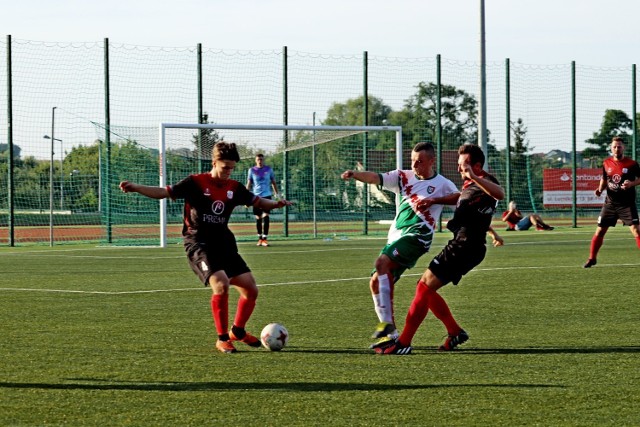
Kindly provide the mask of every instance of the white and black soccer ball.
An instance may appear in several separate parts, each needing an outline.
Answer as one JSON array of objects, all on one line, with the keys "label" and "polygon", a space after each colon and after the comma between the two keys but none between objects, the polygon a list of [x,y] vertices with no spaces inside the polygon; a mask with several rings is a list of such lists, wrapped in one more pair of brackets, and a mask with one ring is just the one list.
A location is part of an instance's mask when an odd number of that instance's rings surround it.
[{"label": "white and black soccer ball", "polygon": [[270,323],[264,327],[261,333],[260,338],[262,345],[266,348],[272,351],[279,351],[286,346],[289,338],[289,334],[286,328],[282,324],[276,323]]}]

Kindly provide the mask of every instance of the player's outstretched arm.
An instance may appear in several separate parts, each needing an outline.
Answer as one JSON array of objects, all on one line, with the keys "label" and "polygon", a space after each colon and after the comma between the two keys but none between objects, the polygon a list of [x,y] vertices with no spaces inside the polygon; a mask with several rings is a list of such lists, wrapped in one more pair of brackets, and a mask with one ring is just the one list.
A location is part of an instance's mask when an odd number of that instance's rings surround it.
[{"label": "player's outstretched arm", "polygon": [[143,195],[150,198],[157,199],[162,199],[170,197],[168,190],[164,187],[152,186],[148,186],[140,184],[133,183],[128,181],[122,181],[120,184],[120,188],[124,193],[135,192]]},{"label": "player's outstretched arm", "polygon": [[367,171],[359,171],[347,170],[341,174],[341,178],[344,180],[354,179],[358,181],[370,184],[381,185],[380,175],[378,173]]},{"label": "player's outstretched arm", "polygon": [[291,206],[293,203],[284,199],[274,200],[259,197],[253,205],[265,211],[271,211],[272,209],[281,208],[285,206]]}]

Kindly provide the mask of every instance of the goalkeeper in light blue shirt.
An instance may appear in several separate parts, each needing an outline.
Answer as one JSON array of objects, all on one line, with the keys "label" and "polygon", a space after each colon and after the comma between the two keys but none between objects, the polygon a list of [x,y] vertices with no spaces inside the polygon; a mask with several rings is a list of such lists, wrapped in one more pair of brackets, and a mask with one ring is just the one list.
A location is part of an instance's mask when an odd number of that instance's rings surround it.
[{"label": "goalkeeper in light blue shirt", "polygon": [[[264,154],[258,153],[255,159],[256,165],[249,169],[246,187],[256,195],[263,198],[270,199],[274,196],[278,198],[278,191],[274,172],[272,168],[264,164]],[[265,247],[269,246],[268,239],[269,228],[270,226],[269,212],[261,209],[254,206],[253,210],[256,220],[256,225],[258,237],[258,241],[257,246],[261,246]]]}]

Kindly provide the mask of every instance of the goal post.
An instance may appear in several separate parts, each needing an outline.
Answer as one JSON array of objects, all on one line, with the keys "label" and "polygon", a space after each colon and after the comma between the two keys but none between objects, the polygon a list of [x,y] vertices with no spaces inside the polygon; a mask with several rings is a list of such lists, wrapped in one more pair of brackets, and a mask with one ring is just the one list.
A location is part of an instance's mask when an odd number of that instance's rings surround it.
[{"label": "goal post", "polygon": [[[352,139],[360,134],[392,134],[395,138],[390,142],[393,146],[393,153],[388,151],[380,153],[378,157],[387,157],[391,153],[396,163],[379,172],[384,172],[392,168],[402,169],[403,163],[402,136],[402,126],[354,126],[268,125],[212,124],[180,123],[160,123],[158,147],[159,155],[159,185],[163,187],[167,185],[167,160],[168,154],[167,131],[172,129],[205,132],[216,132],[222,131],[233,132],[241,131],[252,132],[264,131],[273,133],[281,131],[283,136],[279,137],[275,136],[272,143],[263,142],[266,138],[262,134],[260,143],[252,147],[246,136],[237,136],[233,139],[218,138],[217,132],[216,138],[203,138],[211,140],[221,140],[238,143],[242,158],[253,158],[254,153],[265,151],[265,144],[268,144],[270,154],[292,152],[298,150],[312,150],[314,163],[315,162],[316,148],[327,142]],[[167,202],[165,198],[159,201],[160,235],[160,247],[167,247]],[[200,163],[208,161],[210,166],[211,146],[200,146]],[[350,162],[341,162],[348,166],[341,165],[336,167],[355,168],[356,161],[351,158]],[[316,167],[315,163],[311,170],[315,198]],[[288,185],[284,185],[281,189],[285,197],[290,197],[290,190]],[[313,203],[313,220],[315,231],[316,211],[314,198]],[[367,153],[370,148],[364,147],[352,150]],[[286,225],[289,218],[287,209],[282,219]],[[363,199],[362,204],[366,211],[367,202]],[[335,174],[339,175],[343,170],[335,170]],[[284,177],[284,183],[288,182],[288,177]],[[341,198],[337,194],[335,198]],[[336,166],[341,163],[335,162]]]}]

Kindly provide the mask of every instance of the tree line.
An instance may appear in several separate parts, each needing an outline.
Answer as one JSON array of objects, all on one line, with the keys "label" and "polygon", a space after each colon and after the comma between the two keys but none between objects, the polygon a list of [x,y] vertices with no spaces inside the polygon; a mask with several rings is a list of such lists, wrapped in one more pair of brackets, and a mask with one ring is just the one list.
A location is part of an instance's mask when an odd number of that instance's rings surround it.
[{"label": "tree line", "polygon": [[[128,179],[157,186],[158,178],[157,152],[140,146],[132,139],[111,146],[110,176],[105,175],[106,151],[103,142],[99,140],[73,147],[62,162],[54,160],[54,179],[50,181],[50,160],[36,160],[33,156],[22,157],[20,147],[14,147],[14,197],[16,209],[45,210],[49,208],[49,186],[53,184],[56,209],[87,212],[101,211],[101,194],[106,184],[113,188],[121,179]],[[402,110],[395,111],[380,98],[368,96],[368,125],[402,126],[404,146],[409,148],[419,141],[436,142],[437,122],[438,86],[431,82],[419,82],[416,87],[416,92],[405,100]],[[445,150],[454,150],[463,143],[477,143],[478,125],[478,102],[472,94],[450,85],[440,85],[442,147]],[[527,126],[519,117],[511,124],[512,140],[510,157],[513,165],[511,179],[513,192],[531,201],[532,205],[541,199],[541,176],[543,167],[559,167],[553,160],[532,156],[533,146],[527,135]],[[340,196],[344,184],[336,177],[343,167],[339,161],[362,150],[361,139],[352,138],[339,144],[322,144],[315,149],[319,158],[315,173],[318,182],[323,183],[321,191],[315,192],[316,202],[328,209],[344,208],[347,203]],[[174,182],[193,172],[209,170],[210,160],[207,152],[214,143],[223,138],[213,128],[195,132],[192,139],[192,150],[167,150],[167,181]],[[622,136],[629,144],[632,134],[632,120],[623,110],[607,109],[604,114],[600,127],[585,143],[590,146],[580,154],[591,166],[598,167],[609,154],[608,147],[613,136]],[[302,210],[313,202],[308,198],[314,183],[310,181],[313,165],[308,150],[289,153],[291,167],[289,171],[289,197],[300,201]],[[361,96],[332,104],[326,113],[326,119],[320,124],[334,126],[363,125],[364,98]],[[498,149],[492,141],[489,130],[489,166],[504,181],[504,163],[507,157],[506,148]],[[395,138],[391,132],[370,140],[372,150],[388,151],[395,149]],[[122,199],[116,191],[111,191],[112,205],[126,204],[133,210],[146,208],[149,201],[139,198]],[[8,169],[8,144],[0,144],[0,185],[7,189]],[[283,147],[275,153],[266,153],[266,161],[282,176]],[[247,170],[253,162],[240,162],[234,177],[244,183]],[[248,146],[242,146],[241,151],[244,158],[252,158],[256,150]],[[0,206],[7,206],[6,192],[0,192]],[[393,169],[394,161],[379,167]],[[301,131],[295,138],[309,137]],[[209,116],[205,114],[202,121],[209,124]]]}]

